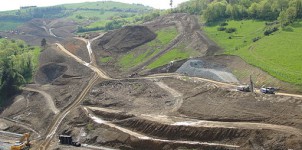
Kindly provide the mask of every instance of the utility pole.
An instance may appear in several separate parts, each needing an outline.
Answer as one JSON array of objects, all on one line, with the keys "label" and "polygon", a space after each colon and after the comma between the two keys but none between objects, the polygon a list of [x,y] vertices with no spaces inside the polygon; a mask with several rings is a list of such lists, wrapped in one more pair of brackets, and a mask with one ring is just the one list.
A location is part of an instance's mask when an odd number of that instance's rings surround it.
[{"label": "utility pole", "polygon": [[250,89],[253,94],[254,92],[254,86],[252,78],[252,75],[250,75]]}]

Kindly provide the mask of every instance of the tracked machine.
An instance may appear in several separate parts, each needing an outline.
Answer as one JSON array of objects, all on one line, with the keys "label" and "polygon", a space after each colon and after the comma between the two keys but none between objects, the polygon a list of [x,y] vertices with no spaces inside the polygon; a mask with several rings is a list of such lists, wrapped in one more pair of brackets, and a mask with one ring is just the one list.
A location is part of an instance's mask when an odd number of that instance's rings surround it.
[{"label": "tracked machine", "polygon": [[11,145],[11,150],[29,150],[31,145],[30,142],[29,137],[30,139],[30,135],[29,133],[25,133],[22,135],[21,136],[20,140],[16,142],[12,147]]}]

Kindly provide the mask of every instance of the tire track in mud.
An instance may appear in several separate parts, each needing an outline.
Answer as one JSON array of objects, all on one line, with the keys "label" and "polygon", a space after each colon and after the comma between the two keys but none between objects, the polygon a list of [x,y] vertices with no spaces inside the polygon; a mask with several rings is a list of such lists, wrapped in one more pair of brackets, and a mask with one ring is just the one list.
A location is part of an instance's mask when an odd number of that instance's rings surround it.
[{"label": "tire track in mud", "polygon": [[45,97],[47,105],[49,106],[50,110],[54,112],[56,114],[60,112],[60,110],[56,107],[52,98],[49,94],[44,91],[39,90],[31,88],[25,87],[23,87],[22,90],[28,91],[35,92],[39,93]]},{"label": "tire track in mud", "polygon": [[175,101],[174,108],[170,111],[172,112],[176,112],[181,106],[183,102],[183,98],[182,95],[183,97],[182,93],[180,93],[177,91],[173,89],[164,83],[162,82],[153,82],[161,88],[169,93],[174,97]]}]

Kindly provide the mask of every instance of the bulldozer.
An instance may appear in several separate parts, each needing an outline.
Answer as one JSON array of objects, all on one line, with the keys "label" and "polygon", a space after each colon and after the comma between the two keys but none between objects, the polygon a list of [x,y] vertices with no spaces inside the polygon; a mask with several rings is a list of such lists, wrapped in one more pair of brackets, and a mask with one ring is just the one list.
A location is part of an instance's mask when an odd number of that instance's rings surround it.
[{"label": "bulldozer", "polygon": [[30,139],[30,134],[28,133],[24,133],[21,137],[19,141],[17,141],[12,147],[11,145],[11,150],[29,150],[31,145],[30,142],[29,137]]}]

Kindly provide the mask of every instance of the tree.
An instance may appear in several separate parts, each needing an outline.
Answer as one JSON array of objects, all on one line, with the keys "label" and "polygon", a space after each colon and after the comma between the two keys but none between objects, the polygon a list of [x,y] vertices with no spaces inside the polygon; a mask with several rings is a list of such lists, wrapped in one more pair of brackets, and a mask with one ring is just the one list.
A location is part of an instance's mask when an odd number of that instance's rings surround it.
[{"label": "tree", "polygon": [[44,37],[41,41],[41,47],[45,48],[47,43],[45,38]]},{"label": "tree", "polygon": [[173,0],[170,0],[170,5],[172,10],[173,4]]}]

